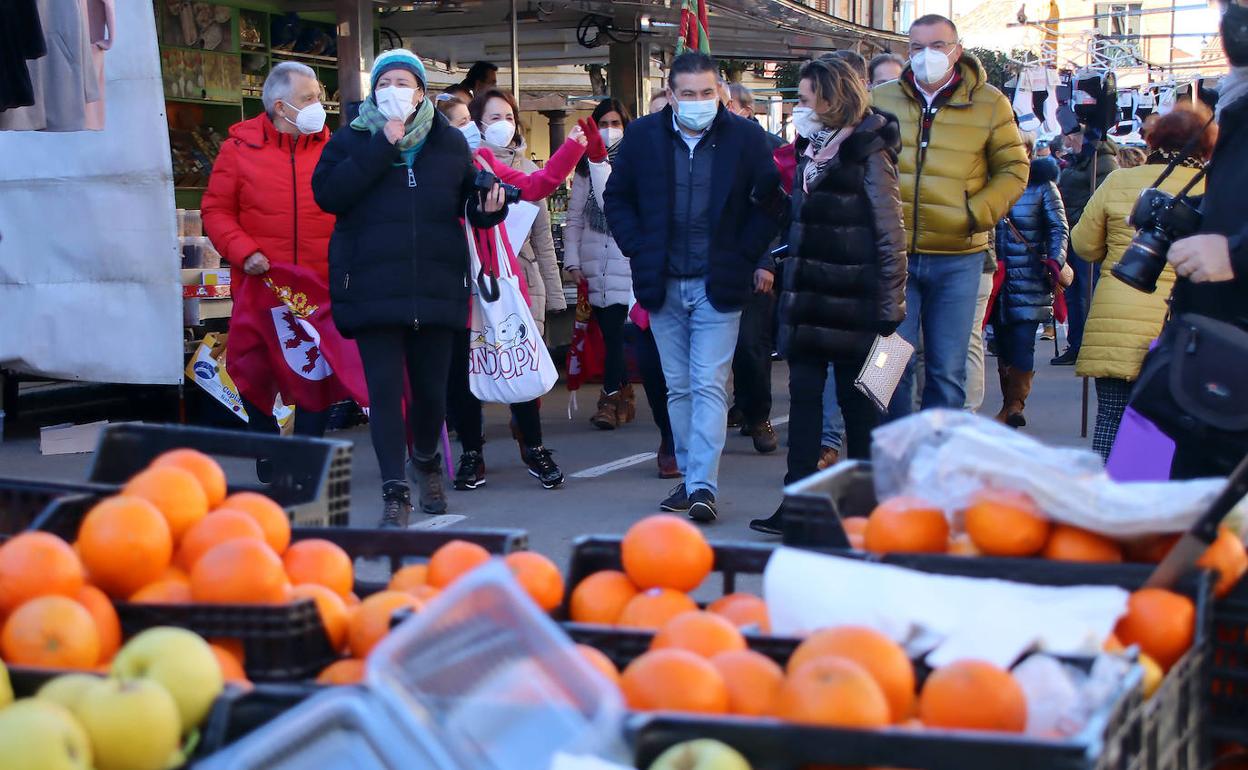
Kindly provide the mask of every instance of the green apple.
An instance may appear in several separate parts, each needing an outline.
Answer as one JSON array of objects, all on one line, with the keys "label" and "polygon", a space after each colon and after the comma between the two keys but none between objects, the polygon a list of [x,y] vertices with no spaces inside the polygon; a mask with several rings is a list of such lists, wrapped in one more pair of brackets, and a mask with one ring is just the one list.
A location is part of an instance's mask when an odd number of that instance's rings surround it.
[{"label": "green apple", "polygon": [[74,712],[89,736],[94,749],[96,770],[164,770],[179,747],[181,730],[178,708],[172,696],[156,681],[142,679],[128,682],[105,678],[83,692]]},{"label": "green apple", "polygon": [[54,703],[28,698],[0,710],[0,765],[6,770],[91,770],[93,763],[92,746],[84,729],[67,709]]},{"label": "green apple", "polygon": [[3,661],[0,661],[0,709],[12,703],[14,699],[14,695],[8,671]]},{"label": "green apple", "polygon": [[713,739],[697,739],[672,746],[664,752],[650,765],[649,770],[753,770],[743,755],[729,745]]},{"label": "green apple", "polygon": [[43,685],[36,694],[36,698],[57,704],[72,711],[87,689],[100,682],[102,678],[89,674],[76,673],[59,676]]},{"label": "green apple", "polygon": [[112,665],[112,674],[122,680],[150,679],[159,682],[173,697],[178,706],[183,734],[201,725],[224,686],[223,675],[216,657],[206,641],[193,632],[173,627],[157,627],[142,632],[133,638],[117,653]]}]

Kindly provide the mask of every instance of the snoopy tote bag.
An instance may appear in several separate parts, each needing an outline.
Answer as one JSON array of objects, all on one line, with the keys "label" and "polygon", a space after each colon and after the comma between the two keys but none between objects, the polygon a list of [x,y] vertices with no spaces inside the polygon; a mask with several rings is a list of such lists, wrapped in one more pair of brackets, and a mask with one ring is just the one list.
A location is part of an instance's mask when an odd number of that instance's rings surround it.
[{"label": "snoopy tote bag", "polygon": [[557,370],[540,334],[511,266],[510,251],[501,227],[491,228],[485,239],[493,250],[492,269],[485,268],[473,229],[466,224],[472,282],[471,322],[468,357],[470,390],[480,401],[513,404],[535,400],[550,391],[557,381]]}]

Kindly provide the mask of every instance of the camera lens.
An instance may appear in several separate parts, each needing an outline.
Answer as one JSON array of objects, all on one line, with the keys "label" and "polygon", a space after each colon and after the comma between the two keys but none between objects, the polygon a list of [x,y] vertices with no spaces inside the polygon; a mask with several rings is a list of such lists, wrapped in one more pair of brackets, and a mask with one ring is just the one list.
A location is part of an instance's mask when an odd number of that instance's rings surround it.
[{"label": "camera lens", "polygon": [[1133,288],[1146,293],[1154,293],[1157,288],[1157,281],[1166,266],[1166,254],[1171,242],[1159,231],[1140,230],[1124,252],[1120,261],[1110,270],[1114,276]]}]

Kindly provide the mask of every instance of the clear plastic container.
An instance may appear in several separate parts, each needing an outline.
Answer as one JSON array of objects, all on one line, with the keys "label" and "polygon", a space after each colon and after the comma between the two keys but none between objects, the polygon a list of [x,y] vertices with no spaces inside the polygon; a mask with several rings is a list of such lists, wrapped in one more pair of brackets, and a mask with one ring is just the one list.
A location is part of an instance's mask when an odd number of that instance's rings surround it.
[{"label": "clear plastic container", "polygon": [[181,268],[186,269],[201,269],[205,267],[205,249],[208,244],[208,239],[201,236],[187,236],[180,238],[181,250]]},{"label": "clear plastic container", "polygon": [[183,235],[190,237],[198,237],[203,236],[203,230],[201,210],[185,210],[184,229]]},{"label": "clear plastic container", "polygon": [[203,268],[207,270],[215,270],[220,268],[222,260],[222,256],[216,249],[208,238],[204,238],[203,263]]}]

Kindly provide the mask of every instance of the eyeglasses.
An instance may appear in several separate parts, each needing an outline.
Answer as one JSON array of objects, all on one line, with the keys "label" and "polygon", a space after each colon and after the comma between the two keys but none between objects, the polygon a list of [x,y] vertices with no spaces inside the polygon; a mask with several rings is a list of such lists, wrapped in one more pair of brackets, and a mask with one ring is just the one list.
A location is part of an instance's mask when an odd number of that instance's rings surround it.
[{"label": "eyeglasses", "polygon": [[957,41],[952,42],[940,41],[936,41],[926,45],[915,43],[911,43],[909,47],[909,52],[913,55],[918,53],[925,49],[930,49],[942,53],[946,53],[959,44]]}]

